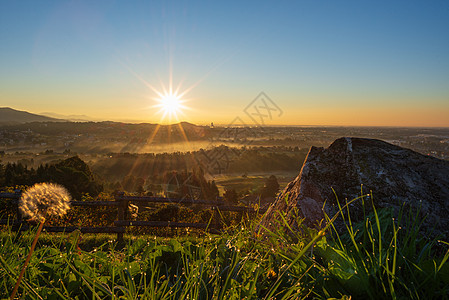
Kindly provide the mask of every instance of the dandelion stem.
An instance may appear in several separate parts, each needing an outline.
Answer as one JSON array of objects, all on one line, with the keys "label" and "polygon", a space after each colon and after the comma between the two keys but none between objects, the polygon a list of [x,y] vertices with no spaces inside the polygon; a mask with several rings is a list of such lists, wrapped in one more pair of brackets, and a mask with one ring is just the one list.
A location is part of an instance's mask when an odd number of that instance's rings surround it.
[{"label": "dandelion stem", "polygon": [[39,226],[35,237],[32,243],[30,251],[27,257],[23,266],[20,274],[16,283],[13,291],[11,295],[10,300],[12,300],[14,299],[23,276],[25,272],[26,267],[30,260],[33,252],[37,243],[38,239],[39,236],[42,230],[43,226],[45,222],[45,218],[44,220],[43,218]]}]

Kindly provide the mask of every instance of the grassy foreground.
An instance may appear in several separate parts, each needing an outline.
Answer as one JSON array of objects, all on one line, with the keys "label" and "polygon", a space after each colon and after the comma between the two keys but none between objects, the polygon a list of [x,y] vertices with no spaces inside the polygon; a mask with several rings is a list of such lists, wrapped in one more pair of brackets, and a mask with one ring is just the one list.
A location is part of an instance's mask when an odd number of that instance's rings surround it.
[{"label": "grassy foreground", "polygon": [[[59,235],[41,239],[27,269],[18,294],[22,299],[292,299],[311,298],[326,299],[331,298],[348,299],[350,295],[354,299],[448,299],[449,289],[448,243],[427,239],[418,233],[420,225],[412,211],[395,219],[391,210],[383,209],[368,215],[363,223],[353,224],[346,218],[346,232],[338,234],[331,224],[326,234],[304,227],[300,234],[287,234],[282,231],[270,233],[263,237],[254,234],[253,224],[243,224],[231,233],[218,236],[206,235],[200,238],[181,237],[168,239],[146,237],[130,238],[124,247],[118,247],[113,241],[107,241],[92,249],[81,250],[77,245],[79,234]],[[6,226],[0,236],[0,299],[9,297],[29,249],[32,231],[19,236]]]}]

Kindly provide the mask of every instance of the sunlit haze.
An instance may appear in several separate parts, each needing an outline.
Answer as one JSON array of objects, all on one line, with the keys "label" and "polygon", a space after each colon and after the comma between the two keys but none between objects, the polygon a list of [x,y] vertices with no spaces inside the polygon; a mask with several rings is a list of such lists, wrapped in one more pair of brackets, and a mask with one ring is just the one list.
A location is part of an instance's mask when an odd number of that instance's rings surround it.
[{"label": "sunlit haze", "polygon": [[183,121],[199,124],[228,124],[237,118],[247,125],[258,121],[248,110],[252,104],[255,109],[264,108],[252,100],[264,91],[270,105],[276,105],[278,113],[267,110],[265,125],[333,125],[449,127],[449,1],[344,1],[294,1],[281,3],[252,1],[201,2],[197,1],[0,1],[0,106],[36,113],[50,112],[62,115],[85,115],[94,120],[107,120],[158,123],[175,123]]}]

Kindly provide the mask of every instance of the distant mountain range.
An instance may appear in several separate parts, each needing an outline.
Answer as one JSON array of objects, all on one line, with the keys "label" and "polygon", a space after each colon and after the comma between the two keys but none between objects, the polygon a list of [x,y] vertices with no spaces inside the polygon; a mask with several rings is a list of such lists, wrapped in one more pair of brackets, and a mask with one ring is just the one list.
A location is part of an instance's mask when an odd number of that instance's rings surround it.
[{"label": "distant mountain range", "polygon": [[[32,122],[92,122],[109,123],[113,123],[136,124],[143,123],[156,126],[158,124],[150,124],[143,122],[126,122],[104,121],[100,120],[84,115],[64,115],[48,112],[37,114],[30,113],[25,111],[16,110],[9,107],[0,107],[0,125],[15,125],[27,123]],[[179,122],[182,126],[195,128],[196,127],[202,127],[186,122]]]},{"label": "distant mountain range", "polygon": [[69,121],[74,122],[83,122],[96,121],[100,121],[86,115],[65,115],[49,112],[41,112],[40,115],[52,118],[60,119]]},{"label": "distant mountain range", "polygon": [[49,117],[41,115],[30,113],[29,112],[16,110],[8,107],[0,107],[0,124],[17,124],[31,122],[64,122],[67,120],[57,118]]}]

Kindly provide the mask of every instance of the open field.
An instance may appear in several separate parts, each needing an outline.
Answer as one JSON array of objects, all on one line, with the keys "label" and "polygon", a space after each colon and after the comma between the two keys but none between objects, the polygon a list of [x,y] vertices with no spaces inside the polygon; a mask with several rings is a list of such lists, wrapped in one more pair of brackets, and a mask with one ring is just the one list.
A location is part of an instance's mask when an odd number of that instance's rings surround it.
[{"label": "open field", "polygon": [[291,181],[298,175],[298,171],[280,171],[276,172],[262,172],[243,174],[229,174],[217,175],[213,178],[219,189],[220,194],[223,194],[226,189],[234,189],[237,191],[256,191],[262,188],[267,178],[271,175],[276,176],[278,182],[281,190]]}]

